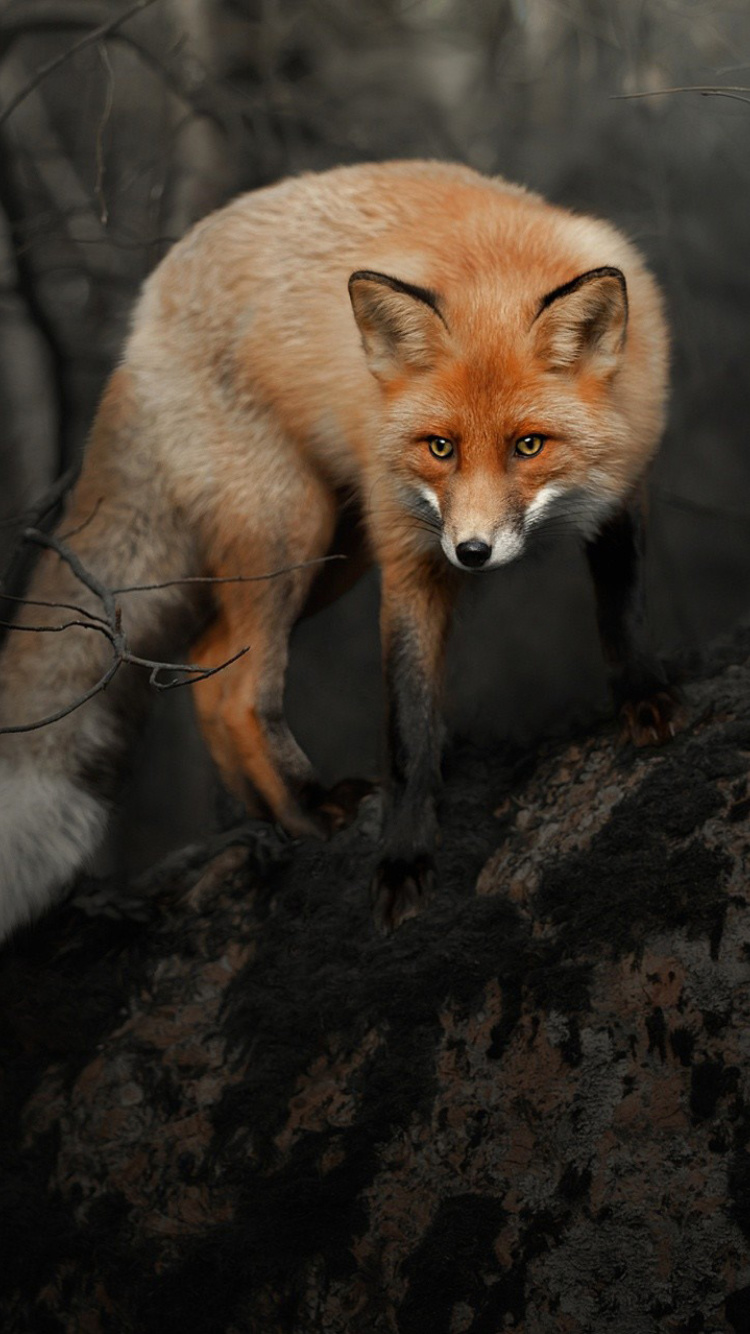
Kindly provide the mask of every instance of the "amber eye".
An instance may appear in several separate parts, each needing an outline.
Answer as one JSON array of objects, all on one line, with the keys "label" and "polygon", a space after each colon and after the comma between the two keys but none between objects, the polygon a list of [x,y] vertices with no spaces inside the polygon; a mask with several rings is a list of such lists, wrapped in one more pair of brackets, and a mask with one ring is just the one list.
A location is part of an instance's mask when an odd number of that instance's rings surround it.
[{"label": "amber eye", "polygon": [[433,456],[439,459],[446,459],[451,457],[454,452],[454,448],[453,444],[449,439],[438,436],[432,436],[427,438],[427,444]]},{"label": "amber eye", "polygon": [[530,458],[539,454],[543,448],[547,437],[537,434],[532,434],[520,438],[516,441],[515,448],[515,453],[520,456],[526,458]]}]

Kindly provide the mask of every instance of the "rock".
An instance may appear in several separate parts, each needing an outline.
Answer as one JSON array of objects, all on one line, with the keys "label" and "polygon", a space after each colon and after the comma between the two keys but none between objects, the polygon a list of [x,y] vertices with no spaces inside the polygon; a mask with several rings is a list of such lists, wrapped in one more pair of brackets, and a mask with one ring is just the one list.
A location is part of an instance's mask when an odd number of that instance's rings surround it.
[{"label": "rock", "polygon": [[744,630],[689,673],[687,729],[661,751],[619,748],[613,724],[524,756],[456,750],[448,760],[439,890],[425,912],[386,940],[371,925],[366,891],[378,846],[372,798],[359,822],[324,846],[285,842],[257,825],[167,862],[122,900],[93,884],[5,950],[0,967],[2,1086],[0,1215],[5,1233],[0,1302],[3,1330],[372,1334],[552,1334],[747,1331],[750,1327],[750,929],[749,893],[750,631]]}]

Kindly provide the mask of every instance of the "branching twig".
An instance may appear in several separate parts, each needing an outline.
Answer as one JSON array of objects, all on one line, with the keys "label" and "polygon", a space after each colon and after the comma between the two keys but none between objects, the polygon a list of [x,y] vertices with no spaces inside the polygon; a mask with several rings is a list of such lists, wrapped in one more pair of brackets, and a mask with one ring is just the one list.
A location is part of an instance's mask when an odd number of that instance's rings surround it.
[{"label": "branching twig", "polygon": [[[21,102],[52,73],[76,54],[87,47],[115,34],[122,26],[137,14],[154,4],[157,0],[138,0],[130,8],[86,33],[70,47],[40,67],[34,75],[0,112],[0,126],[5,122]],[[27,19],[33,28],[33,19]]]},{"label": "branching twig", "polygon": [[[195,87],[187,71],[175,69],[146,44],[131,34],[120,31],[130,19],[154,4],[157,0],[140,0],[121,14],[100,21],[70,47],[40,67],[0,112],[0,127],[35,88],[60,66],[82,50],[105,39],[113,38],[126,44],[136,51],[142,61],[156,72],[172,93],[190,109],[192,114],[210,119],[225,133],[237,119],[238,114],[232,100],[218,84],[206,77]],[[78,28],[89,25],[94,17],[106,12],[104,5],[78,2],[78,4],[48,7],[47,12],[40,8],[18,4],[0,14],[0,57],[12,38],[23,33],[51,29]]]},{"label": "branching twig", "polygon": [[77,462],[58,477],[36,504],[20,514],[12,515],[0,520],[0,528],[16,526],[21,523],[30,524],[35,527],[49,515],[64,498],[77,480],[81,465]]},{"label": "branching twig", "polygon": [[[12,596],[9,600],[27,605],[72,611],[80,618],[55,625],[20,625],[0,620],[0,627],[35,633],[58,633],[73,628],[97,632],[107,640],[112,650],[112,661],[94,685],[68,705],[35,722],[0,727],[0,734],[21,733],[39,729],[68,716],[105,688],[124,664],[149,670],[149,684],[162,691],[205,680],[235,663],[249,651],[248,645],[216,666],[209,668],[190,663],[175,663],[144,658],[131,651],[122,622],[121,608],[116,598],[121,594],[163,590],[171,587],[194,584],[204,585],[249,582],[271,579],[290,572],[344,557],[336,555],[297,563],[269,573],[249,576],[191,577],[150,584],[110,588],[85,566],[78,555],[68,546],[64,538],[50,535],[34,527],[27,527],[23,534],[23,540],[56,553],[82,585],[101,603],[102,615],[75,604]],[[161,672],[182,673],[183,680],[160,681]]]},{"label": "branching twig", "polygon": [[181,681],[161,682],[157,679],[160,672],[167,670],[185,673],[192,676],[195,680],[201,681],[212,676],[228,667],[245,655],[249,650],[249,646],[243,648],[217,666],[210,668],[205,668],[190,664],[158,663],[129,654],[127,660],[131,664],[150,668],[149,683],[159,690],[166,690],[193,683],[189,681]]}]

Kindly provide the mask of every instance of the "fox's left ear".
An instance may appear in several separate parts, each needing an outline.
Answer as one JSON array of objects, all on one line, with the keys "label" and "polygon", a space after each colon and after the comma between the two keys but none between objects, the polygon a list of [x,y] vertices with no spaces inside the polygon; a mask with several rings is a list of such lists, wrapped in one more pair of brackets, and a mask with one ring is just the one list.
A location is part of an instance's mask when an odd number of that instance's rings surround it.
[{"label": "fox's left ear", "polygon": [[602,375],[611,374],[617,367],[625,344],[628,316],[628,301],[625,277],[619,268],[606,266],[589,271],[547,294],[542,300],[532,325],[537,356],[553,370],[573,370],[584,367]]},{"label": "fox's left ear", "polygon": [[374,271],[357,271],[349,278],[349,294],[370,370],[380,381],[386,381],[406,372],[428,370],[435,364],[446,345],[447,329],[435,292]]}]

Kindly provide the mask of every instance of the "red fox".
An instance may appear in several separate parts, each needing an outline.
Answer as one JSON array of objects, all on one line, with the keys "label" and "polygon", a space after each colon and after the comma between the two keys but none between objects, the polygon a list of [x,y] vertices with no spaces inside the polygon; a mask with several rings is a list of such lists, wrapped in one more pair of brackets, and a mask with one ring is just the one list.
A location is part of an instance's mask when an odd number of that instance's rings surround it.
[{"label": "red fox", "polygon": [[[295,837],[318,828],[313,770],[284,722],[282,699],[289,633],[310,595],[318,559],[330,551],[342,502],[359,506],[363,543],[382,574],[381,628],[388,701],[391,792],[373,890],[376,916],[388,928],[415,911],[432,884],[440,758],[439,692],[446,631],[461,572],[497,568],[519,557],[539,525],[566,523],[586,542],[596,592],[601,634],[626,726],[635,742],[667,739],[676,703],[640,631],[634,497],[663,432],[669,343],[658,289],[635,248],[609,224],[565,211],[522,188],[458,165],[404,160],[307,174],[243,196],[199,224],[173,248],[144,285],[122,361],[102,398],[84,465],[61,526],[84,565],[109,587],[148,583],[168,586],[117,598],[133,652],[168,657],[193,639],[191,659],[209,668],[250,645],[247,656],[194,688],[198,717],[224,781],[235,792],[258,797],[266,811]],[[90,857],[103,835],[125,743],[136,716],[142,674],[128,668],[80,709],[40,731],[0,736],[0,935],[42,911]],[[7,727],[48,714],[92,687],[107,664],[108,645],[97,635],[73,627],[63,635],[10,633],[0,668],[0,724]],[[29,597],[97,612],[96,602],[54,551],[40,558]],[[286,567],[276,580],[213,584],[214,620],[196,642],[198,595],[190,577],[253,575]],[[55,624],[60,612],[26,606],[18,622]]]}]

